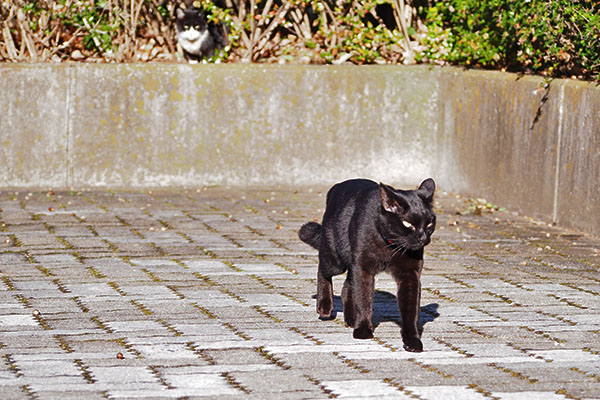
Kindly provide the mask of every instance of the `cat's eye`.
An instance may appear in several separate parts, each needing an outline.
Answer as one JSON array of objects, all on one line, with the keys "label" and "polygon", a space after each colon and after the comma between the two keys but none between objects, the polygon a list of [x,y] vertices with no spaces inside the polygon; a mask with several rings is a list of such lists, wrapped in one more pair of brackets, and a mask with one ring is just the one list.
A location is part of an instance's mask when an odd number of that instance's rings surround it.
[{"label": "cat's eye", "polygon": [[429,223],[426,227],[428,229],[433,227],[433,222]]},{"label": "cat's eye", "polygon": [[194,29],[198,31],[200,31],[200,27],[201,26],[197,25],[193,27],[195,28]]},{"label": "cat's eye", "polygon": [[190,26],[188,25],[184,25],[184,29],[187,30],[189,30]]},{"label": "cat's eye", "polygon": [[405,220],[403,220],[402,223],[406,228],[412,229],[414,230],[415,228],[411,223]]}]

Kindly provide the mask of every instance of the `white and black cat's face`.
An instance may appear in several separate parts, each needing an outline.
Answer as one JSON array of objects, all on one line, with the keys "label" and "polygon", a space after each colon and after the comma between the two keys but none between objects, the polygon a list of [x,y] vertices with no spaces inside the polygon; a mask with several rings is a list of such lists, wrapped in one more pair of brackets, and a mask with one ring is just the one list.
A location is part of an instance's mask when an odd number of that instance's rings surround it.
[{"label": "white and black cat's face", "polygon": [[208,24],[206,16],[202,9],[194,8],[183,9],[177,8],[176,15],[177,39],[185,51],[194,55],[200,55],[202,44],[209,38],[210,34],[208,28]]},{"label": "white and black cat's face", "polygon": [[408,250],[418,250],[430,243],[431,237],[435,229],[436,217],[432,207],[435,184],[432,179],[426,179],[417,190],[402,191],[380,183],[381,209],[379,225],[383,235],[389,245]]}]

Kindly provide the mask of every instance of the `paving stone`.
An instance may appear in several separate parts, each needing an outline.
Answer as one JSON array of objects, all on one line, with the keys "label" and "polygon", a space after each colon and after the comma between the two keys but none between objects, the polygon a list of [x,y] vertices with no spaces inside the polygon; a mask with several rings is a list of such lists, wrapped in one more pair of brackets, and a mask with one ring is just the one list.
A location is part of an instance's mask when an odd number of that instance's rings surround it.
[{"label": "paving stone", "polygon": [[340,291],[345,277],[334,277],[334,321],[318,321],[315,306],[317,252],[298,240],[297,231],[303,222],[322,217],[326,188],[213,188],[192,190],[45,192],[25,193],[0,192],[0,390],[0,399],[139,398],[316,399],[329,397],[395,399],[600,399],[600,288],[600,239],[545,224],[509,211],[460,215],[472,202],[442,192],[437,195],[438,227],[425,256],[420,322],[425,352],[416,354],[403,351],[394,280],[384,273],[377,277],[373,316],[375,339],[353,340],[351,328],[344,327]]},{"label": "paving stone", "polygon": [[424,399],[430,400],[437,399],[462,400],[482,400],[486,399],[486,396],[467,386],[439,386],[419,387],[409,386],[403,389],[406,392]]},{"label": "paving stone", "polygon": [[495,392],[491,395],[498,397],[502,400],[563,400],[567,398],[563,395],[551,392]]},{"label": "paving stone", "polygon": [[410,399],[410,396],[401,392],[396,388],[379,380],[350,380],[348,381],[327,381],[321,382],[325,389],[330,391],[339,398],[366,398],[370,397],[374,398],[378,398]]},{"label": "paving stone", "polygon": [[249,391],[260,393],[284,393],[309,391],[315,389],[314,384],[304,377],[299,372],[290,370],[284,371],[280,370],[262,370],[247,372],[232,372],[231,377],[242,387]]}]

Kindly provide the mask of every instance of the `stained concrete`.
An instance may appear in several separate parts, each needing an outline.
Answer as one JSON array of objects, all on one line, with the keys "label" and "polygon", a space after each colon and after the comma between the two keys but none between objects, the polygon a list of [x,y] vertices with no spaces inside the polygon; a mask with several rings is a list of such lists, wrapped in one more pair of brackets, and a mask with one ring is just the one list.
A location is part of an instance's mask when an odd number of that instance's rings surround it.
[{"label": "stained concrete", "polygon": [[68,123],[68,87],[70,82],[68,69],[47,64],[26,65],[18,64],[0,66],[0,186],[63,186],[66,182]]},{"label": "stained concrete", "polygon": [[518,208],[532,216],[547,217],[553,216],[554,204],[555,174],[558,140],[556,129],[559,125],[557,110],[560,106],[560,97],[554,94],[559,90],[553,86],[545,89],[543,80],[538,77],[523,77],[517,81],[515,75],[475,71],[467,72],[455,71],[453,79],[444,79],[441,90],[451,99],[445,103],[446,120],[450,121],[441,134],[450,140],[458,175],[463,178],[464,191],[473,196],[486,197],[496,203]]},{"label": "stained concrete", "polygon": [[600,234],[600,190],[597,184],[600,173],[600,89],[592,84],[565,80],[546,81],[541,77],[520,77],[513,74],[420,66],[342,66],[133,64],[129,65],[49,64],[5,64],[0,67],[0,133],[1,187],[127,187],[274,184],[328,184],[358,175],[392,183],[416,185],[423,179],[432,175],[443,189],[487,200],[562,225]]},{"label": "stained concrete", "polygon": [[562,113],[562,128],[560,132],[560,160],[558,167],[556,202],[556,221],[561,224],[583,227],[596,233],[600,233],[600,89],[596,87],[592,89],[588,84],[572,83],[564,86],[564,99]]},{"label": "stained concrete", "polygon": [[434,141],[435,130],[428,129],[435,121],[435,108],[413,107],[426,102],[435,90],[435,79],[426,79],[431,88],[421,82],[424,73],[409,74],[397,69],[364,70],[353,68],[336,69],[233,65],[220,67],[154,64],[145,67],[112,65],[74,67],[75,82],[71,115],[71,150],[67,185],[155,186],[216,184],[303,183],[334,181],[347,176],[365,175],[405,180],[428,173],[431,157],[415,162]]}]

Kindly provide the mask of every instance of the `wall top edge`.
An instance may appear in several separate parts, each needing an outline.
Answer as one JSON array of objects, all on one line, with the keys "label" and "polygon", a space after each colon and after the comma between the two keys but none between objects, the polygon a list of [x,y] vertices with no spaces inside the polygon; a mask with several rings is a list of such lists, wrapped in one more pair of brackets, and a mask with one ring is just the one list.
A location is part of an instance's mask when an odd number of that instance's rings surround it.
[{"label": "wall top edge", "polygon": [[299,71],[304,70],[312,72],[318,71],[335,73],[343,71],[365,72],[369,73],[383,71],[425,71],[456,76],[461,75],[468,77],[486,77],[490,79],[499,79],[520,82],[535,82],[542,86],[546,84],[575,86],[581,88],[600,90],[600,84],[589,81],[583,81],[565,78],[551,78],[540,75],[534,75],[509,72],[452,66],[444,66],[425,64],[401,65],[363,65],[359,66],[351,64],[333,65],[298,64],[276,64],[244,63],[218,64],[196,64],[151,62],[141,63],[92,63],[78,62],[46,63],[25,62],[21,63],[0,63],[0,70],[23,69],[74,69],[85,70],[92,69],[167,70],[171,69],[184,70],[203,70],[212,71],[220,69],[238,71],[263,71],[267,72],[278,71],[284,72],[289,71]]}]

